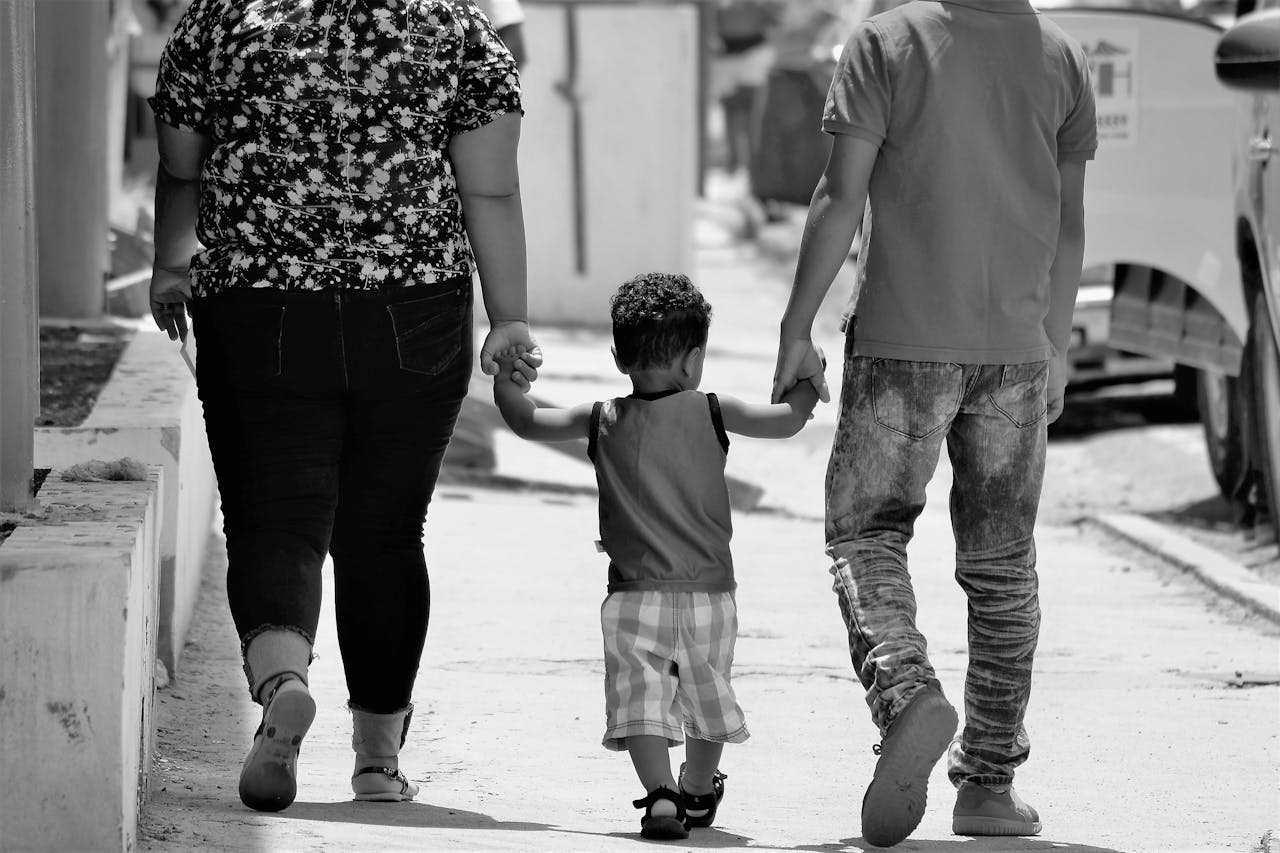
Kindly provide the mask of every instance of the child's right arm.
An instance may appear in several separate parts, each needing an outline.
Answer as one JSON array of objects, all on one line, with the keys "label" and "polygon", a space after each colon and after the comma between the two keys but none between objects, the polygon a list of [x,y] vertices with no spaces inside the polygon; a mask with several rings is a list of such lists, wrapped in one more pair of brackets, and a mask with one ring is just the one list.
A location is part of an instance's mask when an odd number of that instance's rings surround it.
[{"label": "child's right arm", "polygon": [[749,404],[735,398],[717,395],[725,430],[740,435],[759,438],[786,438],[797,434],[810,418],[819,398],[818,391],[812,381],[806,379],[800,381],[783,394],[780,402],[773,404]]},{"label": "child's right arm", "polygon": [[565,441],[588,437],[592,404],[584,404],[568,409],[539,406],[526,395],[526,390],[512,379],[514,359],[501,354],[496,360],[500,370],[494,378],[494,399],[503,419],[516,435],[528,440],[548,442]]}]

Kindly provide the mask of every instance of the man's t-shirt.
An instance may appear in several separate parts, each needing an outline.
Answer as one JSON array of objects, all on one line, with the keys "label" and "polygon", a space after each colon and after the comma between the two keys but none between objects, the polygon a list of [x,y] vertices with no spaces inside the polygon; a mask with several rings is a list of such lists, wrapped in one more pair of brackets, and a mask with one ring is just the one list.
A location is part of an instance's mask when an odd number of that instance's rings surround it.
[{"label": "man's t-shirt", "polygon": [[828,95],[822,126],[828,133],[853,135],[881,146],[869,186],[874,222],[866,250],[865,277],[856,307],[854,355],[958,363],[1021,363],[1049,358],[1051,350],[1043,324],[1049,305],[1049,273],[1059,233],[1059,163],[1092,159],[1097,146],[1095,109],[1086,56],[1081,46],[1023,0],[916,0],[862,22],[846,45]]}]

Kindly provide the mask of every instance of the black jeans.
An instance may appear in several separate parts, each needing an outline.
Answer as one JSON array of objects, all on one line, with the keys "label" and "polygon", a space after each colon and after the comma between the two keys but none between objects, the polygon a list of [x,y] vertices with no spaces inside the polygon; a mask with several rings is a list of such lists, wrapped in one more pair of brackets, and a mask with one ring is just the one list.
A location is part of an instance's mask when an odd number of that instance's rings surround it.
[{"label": "black jeans", "polygon": [[338,637],[352,706],[379,714],[408,707],[427,631],[430,594],[423,544],[425,514],[470,379],[472,352],[470,281],[410,289],[390,295],[343,291],[301,292],[248,289],[199,298],[192,306],[198,345],[197,379],[222,505],[229,563],[227,583],[231,612],[243,645],[265,629],[286,628],[314,639],[321,605],[321,570],[326,554],[332,554]]}]

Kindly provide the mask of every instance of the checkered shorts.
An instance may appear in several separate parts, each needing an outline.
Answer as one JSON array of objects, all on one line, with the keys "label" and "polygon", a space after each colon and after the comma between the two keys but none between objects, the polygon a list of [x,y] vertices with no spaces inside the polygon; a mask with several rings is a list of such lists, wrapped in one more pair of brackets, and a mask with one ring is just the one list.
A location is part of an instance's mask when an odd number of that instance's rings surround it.
[{"label": "checkered shorts", "polygon": [[729,680],[737,631],[736,600],[732,592],[718,593],[647,591],[627,591],[608,594],[601,607],[605,662],[606,731],[602,742],[607,749],[625,751],[627,736],[648,735],[665,737],[671,746],[682,743],[685,736],[715,742],[740,743],[748,738],[744,717]]}]

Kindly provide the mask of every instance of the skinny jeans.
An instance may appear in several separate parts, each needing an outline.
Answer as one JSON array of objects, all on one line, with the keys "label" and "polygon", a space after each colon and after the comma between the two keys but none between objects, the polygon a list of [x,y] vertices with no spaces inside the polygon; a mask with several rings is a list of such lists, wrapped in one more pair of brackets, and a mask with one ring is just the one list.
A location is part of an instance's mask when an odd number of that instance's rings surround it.
[{"label": "skinny jeans", "polygon": [[196,299],[191,305],[198,348],[197,381],[221,500],[228,555],[227,585],[230,608],[243,648],[264,629],[292,629],[314,643],[321,605],[323,562],[331,554],[338,639],[352,708],[388,714],[408,707],[425,641],[430,607],[430,588],[423,543],[425,516],[470,379],[472,346],[470,281],[407,288],[385,294],[344,290],[305,292],[243,288]]},{"label": "skinny jeans", "polygon": [[937,682],[925,639],[916,626],[916,601],[906,553],[944,442],[954,470],[949,510],[955,539],[955,576],[968,600],[968,664],[964,689],[964,727],[948,756],[948,773],[954,784],[969,780],[988,785],[1007,784],[1030,753],[1030,743],[1024,725],[1040,622],[1034,529],[1043,478],[1047,440],[1046,404],[1047,362],[1002,365],[933,363],[850,356],[846,353],[840,414],[826,481],[826,537],[835,591],[846,627],[851,660],[865,691],[873,719],[884,734],[920,688]]}]

